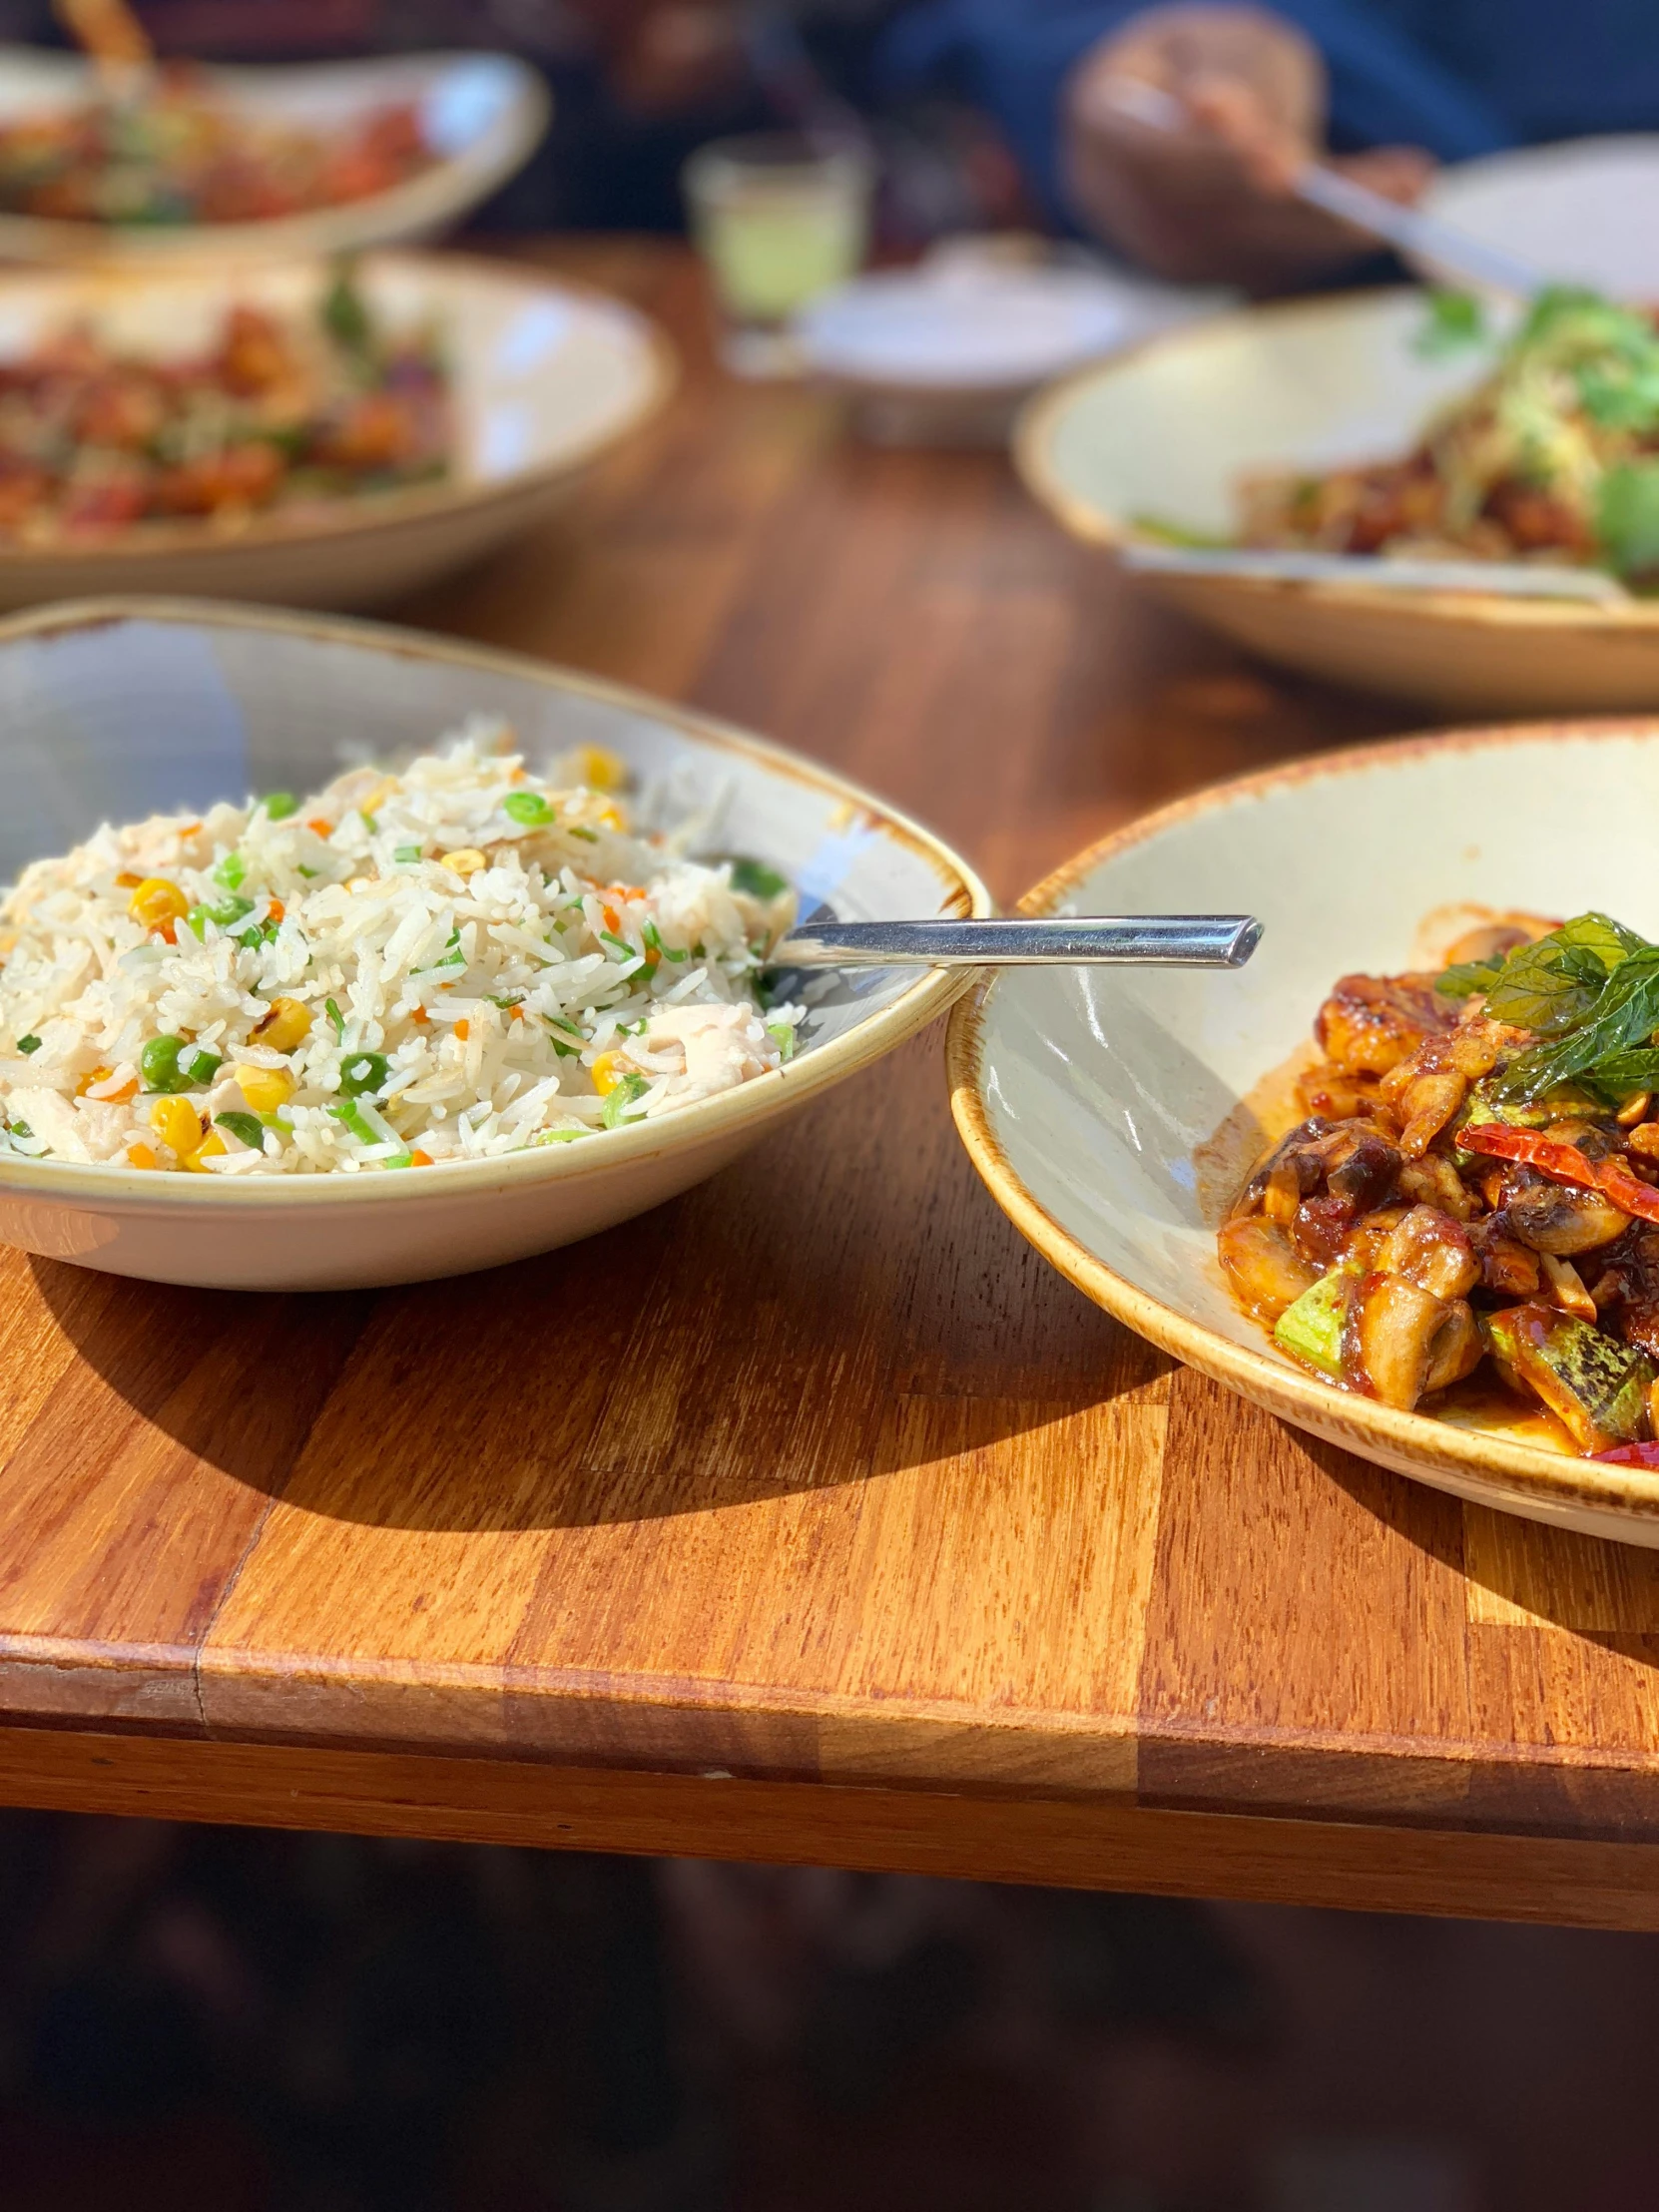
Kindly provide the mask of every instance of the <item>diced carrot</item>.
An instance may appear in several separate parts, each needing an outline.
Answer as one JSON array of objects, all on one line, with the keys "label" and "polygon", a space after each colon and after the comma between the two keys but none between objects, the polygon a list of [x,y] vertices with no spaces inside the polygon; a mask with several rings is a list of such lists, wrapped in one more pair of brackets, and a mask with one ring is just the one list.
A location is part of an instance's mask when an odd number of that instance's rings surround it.
[{"label": "diced carrot", "polygon": [[459,1041],[467,1041],[469,1037],[469,1022],[463,1018],[456,1021],[453,1026],[454,1034]]},{"label": "diced carrot", "polygon": [[429,1166],[433,1164],[431,1157],[418,1147],[410,1151],[410,1164],[417,1167]]}]

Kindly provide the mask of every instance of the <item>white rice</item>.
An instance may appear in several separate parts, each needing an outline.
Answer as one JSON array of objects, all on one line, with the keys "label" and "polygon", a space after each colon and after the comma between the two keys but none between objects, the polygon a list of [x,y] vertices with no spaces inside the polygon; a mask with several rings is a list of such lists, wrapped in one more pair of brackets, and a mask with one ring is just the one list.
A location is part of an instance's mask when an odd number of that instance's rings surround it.
[{"label": "white rice", "polygon": [[[629,830],[622,801],[584,781],[560,788],[527,775],[504,726],[479,723],[395,775],[357,768],[287,813],[281,800],[103,829],[66,857],[33,863],[0,907],[0,1150],[29,1157],[242,1175],[375,1171],[499,1155],[664,1115],[775,1070],[793,1051],[800,1007],[762,1008],[755,987],[767,950],[794,915],[794,894],[770,881],[735,888],[731,863],[705,866]],[[176,886],[190,912],[163,934],[133,915],[135,889],[154,878]],[[182,1040],[175,1091],[195,1110],[199,1133],[154,1091],[157,1037]],[[298,1028],[305,1034],[284,1051],[260,1037]]]}]

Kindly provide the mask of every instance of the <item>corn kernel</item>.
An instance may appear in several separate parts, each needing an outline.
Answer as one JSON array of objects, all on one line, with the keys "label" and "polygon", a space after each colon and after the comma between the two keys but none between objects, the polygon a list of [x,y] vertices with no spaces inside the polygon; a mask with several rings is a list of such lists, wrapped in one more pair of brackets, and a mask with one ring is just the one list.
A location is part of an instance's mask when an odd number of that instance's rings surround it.
[{"label": "corn kernel", "polygon": [[304,1040],[312,1026],[312,1013],[300,1002],[288,996],[279,996],[272,1001],[268,1011],[253,1031],[253,1042],[279,1052],[291,1052]]},{"label": "corn kernel", "polygon": [[158,1169],[160,1165],[157,1155],[149,1146],[141,1142],[137,1142],[127,1148],[126,1157],[130,1166],[136,1169],[151,1171]]},{"label": "corn kernel", "polygon": [[629,1071],[620,1052],[608,1051],[597,1056],[591,1070],[593,1082],[599,1095],[605,1097],[625,1080]]},{"label": "corn kernel", "polygon": [[157,1098],[150,1109],[150,1125],[162,1141],[183,1160],[196,1151],[203,1138],[203,1124],[198,1112],[185,1098],[174,1096]]},{"label": "corn kernel", "polygon": [[465,879],[488,866],[487,856],[478,848],[458,848],[442,856],[442,864]]},{"label": "corn kernel", "polygon": [[624,789],[630,780],[628,765],[620,756],[608,749],[594,745],[588,745],[578,749],[576,760],[580,782],[597,791],[614,792]]},{"label": "corn kernel", "polygon": [[233,1072],[249,1108],[257,1114],[274,1113],[290,1099],[296,1086],[294,1076],[287,1069],[271,1069],[238,1063]]},{"label": "corn kernel", "polygon": [[620,832],[625,831],[628,827],[624,811],[612,801],[599,810],[596,819],[600,824],[609,829]]},{"label": "corn kernel", "polygon": [[176,924],[189,910],[189,900],[179,885],[167,879],[153,877],[142,880],[134,890],[130,902],[130,913],[150,933],[160,933],[171,942]]},{"label": "corn kernel", "polygon": [[195,1151],[185,1157],[182,1164],[189,1172],[207,1173],[207,1162],[210,1158],[227,1155],[228,1149],[219,1133],[215,1131],[208,1135]]}]

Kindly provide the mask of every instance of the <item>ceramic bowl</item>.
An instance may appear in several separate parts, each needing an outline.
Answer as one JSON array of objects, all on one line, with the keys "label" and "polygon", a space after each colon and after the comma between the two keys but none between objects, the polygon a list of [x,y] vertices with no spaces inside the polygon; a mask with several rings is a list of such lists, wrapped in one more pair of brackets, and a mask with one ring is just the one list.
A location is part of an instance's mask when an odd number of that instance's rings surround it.
[{"label": "ceramic bowl", "polygon": [[[141,524],[101,542],[45,546],[0,543],[0,609],[126,590],[219,596],[335,609],[378,606],[480,556],[558,507],[587,467],[644,424],[666,403],[677,374],[672,348],[651,322],[624,304],[527,269],[470,258],[388,254],[368,257],[357,266],[361,286],[372,308],[393,325],[437,324],[449,349],[456,396],[457,450],[449,476],[433,484],[253,515],[231,530],[208,519]],[[210,341],[228,304],[225,275],[210,269],[168,269],[141,276],[109,272],[31,272],[0,285],[0,359],[27,349],[66,322],[85,317],[125,346],[160,354],[188,352]],[[286,313],[308,313],[329,276],[324,264],[239,272],[234,296]]]},{"label": "ceramic bowl", "polygon": [[1402,970],[1468,923],[1468,906],[1572,913],[1596,905],[1659,937],[1659,722],[1483,731],[1319,757],[1208,791],[1133,825],[1079,856],[1029,894],[1023,911],[1247,910],[1262,916],[1266,934],[1243,971],[1009,970],[974,989],[953,1015],[948,1055],[957,1124],[982,1178],[1017,1226],[1080,1289],[1140,1334],[1283,1418],[1379,1463],[1468,1499],[1583,1531],[1659,1546],[1659,1474],[1586,1462],[1499,1429],[1477,1431],[1341,1393],[1290,1363],[1230,1300],[1214,1256],[1213,1234],[1266,1138],[1261,1084],[1306,1044],[1316,1010],[1342,972]]},{"label": "ceramic bowl", "polygon": [[[1422,294],[1400,287],[1252,309],[1179,332],[1081,374],[1040,397],[1022,419],[1015,446],[1025,482],[1076,536],[1110,549],[1122,546],[1143,516],[1222,536],[1236,527],[1235,488],[1247,472],[1281,466],[1320,468],[1407,451],[1429,412],[1480,375],[1466,356],[1426,361],[1412,346],[1423,320]],[[1547,712],[1659,707],[1659,604],[1602,605],[1226,577],[1145,577],[1146,587],[1266,658],[1319,676],[1458,712]]]},{"label": "ceramic bowl", "polygon": [[1623,299],[1659,302],[1659,241],[1650,215],[1659,191],[1659,134],[1646,133],[1571,141],[1520,150],[1446,167],[1435,175],[1424,198],[1425,210],[1472,237],[1528,263],[1550,279],[1586,284]]},{"label": "ceramic bowl", "polygon": [[[252,263],[333,254],[432,236],[451,227],[517,172],[548,129],[551,106],[543,79],[536,70],[506,54],[431,53],[293,66],[204,68],[202,78],[230,107],[255,119],[342,127],[384,104],[414,103],[437,161],[418,176],[388,191],[339,207],[253,223],[124,227],[0,214],[0,260],[147,267],[196,260],[245,273]],[[0,49],[0,124],[82,105],[95,91],[91,66],[79,55],[9,45]]]},{"label": "ceramic bowl", "polygon": [[[313,791],[351,761],[425,749],[476,711],[508,717],[533,763],[589,742],[621,754],[674,820],[716,801],[715,848],[752,853],[790,875],[808,907],[826,900],[847,919],[988,913],[991,901],[970,868],[922,829],[830,772],[726,726],[569,673],[396,630],[186,602],[91,602],[0,623],[0,883],[33,856],[62,851],[98,824],[275,789]],[[11,1158],[0,1161],[0,1242],[114,1273],[207,1287],[304,1290],[395,1283],[468,1272],[556,1247],[625,1221],[716,1171],[800,1105],[872,1062],[941,1012],[961,989],[956,971],[873,970],[829,979],[811,1007],[802,1048],[786,1067],[657,1122],[599,1134],[588,1142],[392,1175],[222,1180]]]}]

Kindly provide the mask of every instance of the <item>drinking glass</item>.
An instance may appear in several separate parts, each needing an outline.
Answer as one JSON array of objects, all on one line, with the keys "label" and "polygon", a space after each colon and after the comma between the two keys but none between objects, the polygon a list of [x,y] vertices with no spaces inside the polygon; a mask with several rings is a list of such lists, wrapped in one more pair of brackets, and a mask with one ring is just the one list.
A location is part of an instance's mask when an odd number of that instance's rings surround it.
[{"label": "drinking glass", "polygon": [[798,373],[802,363],[790,330],[795,314],[818,295],[854,276],[862,263],[868,239],[874,164],[862,147],[775,133],[715,141],[699,150],[685,167],[684,182],[692,233],[709,267],[723,319],[722,356],[738,374],[766,377]]}]

